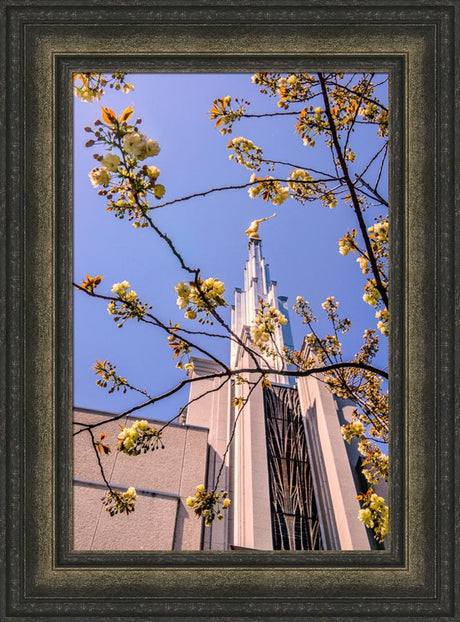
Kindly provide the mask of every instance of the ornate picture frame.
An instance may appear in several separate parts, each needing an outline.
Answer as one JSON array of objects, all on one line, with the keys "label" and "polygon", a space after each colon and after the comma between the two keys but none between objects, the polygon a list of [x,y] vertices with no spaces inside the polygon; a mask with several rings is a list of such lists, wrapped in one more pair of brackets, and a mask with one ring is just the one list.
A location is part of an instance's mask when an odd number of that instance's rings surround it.
[{"label": "ornate picture frame", "polygon": [[[6,86],[3,130],[3,204],[5,321],[4,378],[3,471],[2,546],[4,593],[0,610],[4,620],[31,618],[189,620],[206,617],[215,620],[367,619],[376,616],[387,619],[455,619],[454,477],[455,383],[454,305],[455,93],[454,36],[458,10],[453,1],[383,3],[299,2],[235,2],[229,7],[191,1],[173,7],[166,1],[104,2],[95,7],[87,3],[29,2],[21,6],[7,0],[3,4],[3,81]],[[76,71],[252,71],[267,67],[279,71],[334,70],[374,70],[390,74],[391,144],[390,170],[392,335],[390,345],[392,479],[390,483],[391,545],[386,551],[272,552],[160,552],[74,552],[71,548],[70,491],[71,487],[72,217],[72,73]]]}]

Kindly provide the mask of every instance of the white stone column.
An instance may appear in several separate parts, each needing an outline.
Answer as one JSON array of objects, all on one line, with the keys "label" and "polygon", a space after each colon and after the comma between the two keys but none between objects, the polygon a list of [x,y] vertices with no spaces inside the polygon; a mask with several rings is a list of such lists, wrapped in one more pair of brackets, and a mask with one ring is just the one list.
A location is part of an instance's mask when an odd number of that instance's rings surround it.
[{"label": "white stone column", "polygon": [[312,376],[297,379],[301,410],[306,422],[306,433],[311,454],[310,459],[311,466],[322,527],[325,533],[325,540],[335,544],[339,550],[370,550],[369,540],[366,529],[358,517],[360,506],[356,496],[358,494],[355,477],[353,470],[355,466],[350,463],[346,445],[341,433],[339,417],[336,400],[320,380]]},{"label": "white stone column", "polygon": [[[234,522],[234,544],[242,547],[266,550],[271,550],[273,547],[269,482],[263,398],[262,389],[259,385],[252,393],[239,418],[236,429],[234,441],[235,445],[234,452],[235,459],[233,464],[235,505]],[[249,392],[245,387],[245,393]]]}]

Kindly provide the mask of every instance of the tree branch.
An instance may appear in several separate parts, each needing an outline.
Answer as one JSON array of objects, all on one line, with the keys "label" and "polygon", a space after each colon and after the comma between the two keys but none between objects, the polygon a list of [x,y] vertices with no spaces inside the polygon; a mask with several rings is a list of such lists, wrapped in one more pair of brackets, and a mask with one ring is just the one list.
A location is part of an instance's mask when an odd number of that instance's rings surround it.
[{"label": "tree branch", "polygon": [[332,117],[326,85],[323,75],[320,73],[318,74],[320,81],[322,90],[325,109],[329,124],[332,138],[335,148],[351,197],[353,206],[365,244],[369,259],[375,279],[375,284],[385,306],[388,308],[388,294],[381,280],[377,264],[372,248],[357,195],[355,187],[350,177],[346,161],[343,154],[338,137],[333,117]]},{"label": "tree branch", "polygon": [[167,398],[176,393],[188,384],[202,380],[208,380],[225,377],[237,376],[246,373],[258,373],[264,375],[276,374],[288,377],[306,377],[310,375],[323,373],[344,368],[353,368],[367,370],[388,380],[388,373],[380,369],[368,364],[357,362],[337,362],[325,366],[303,370],[281,370],[270,368],[263,368],[259,366],[252,368],[244,368],[214,373],[209,375],[192,378],[188,378],[181,381],[173,388],[159,396],[152,398],[117,415],[103,422],[88,425],[79,423],[76,425],[83,425],[82,429],[72,434],[75,436],[87,430],[92,429],[127,416],[145,407]]}]

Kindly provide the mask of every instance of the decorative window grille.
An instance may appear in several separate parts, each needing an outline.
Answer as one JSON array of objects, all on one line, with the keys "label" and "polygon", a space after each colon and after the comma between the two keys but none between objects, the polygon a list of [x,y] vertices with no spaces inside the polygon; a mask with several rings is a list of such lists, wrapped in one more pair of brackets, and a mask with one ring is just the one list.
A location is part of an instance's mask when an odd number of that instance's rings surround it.
[{"label": "decorative window grille", "polygon": [[273,545],[275,550],[322,550],[323,548],[305,434],[297,391],[293,387],[271,385],[273,386],[264,388],[264,405],[271,498]]}]

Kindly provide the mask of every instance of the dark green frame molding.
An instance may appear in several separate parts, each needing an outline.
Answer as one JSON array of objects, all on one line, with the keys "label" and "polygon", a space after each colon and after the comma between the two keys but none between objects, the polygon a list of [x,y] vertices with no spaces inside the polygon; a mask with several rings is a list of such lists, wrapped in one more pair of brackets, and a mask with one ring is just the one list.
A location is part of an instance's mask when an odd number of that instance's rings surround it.
[{"label": "dark green frame molding", "polygon": [[[0,619],[9,621],[30,619],[115,620],[277,620],[454,619],[458,612],[458,544],[454,530],[460,522],[455,497],[456,453],[455,364],[455,201],[456,107],[455,39],[459,8],[454,0],[411,1],[315,0],[205,2],[154,0],[60,0],[2,0],[1,5],[2,85],[1,163],[2,299],[2,412],[0,465],[2,474]],[[72,71],[249,71],[264,70],[371,70],[390,73],[391,143],[390,173],[392,334],[390,345],[392,478],[390,483],[391,539],[389,551],[349,552],[74,552],[70,547],[72,363],[72,168]]]}]

